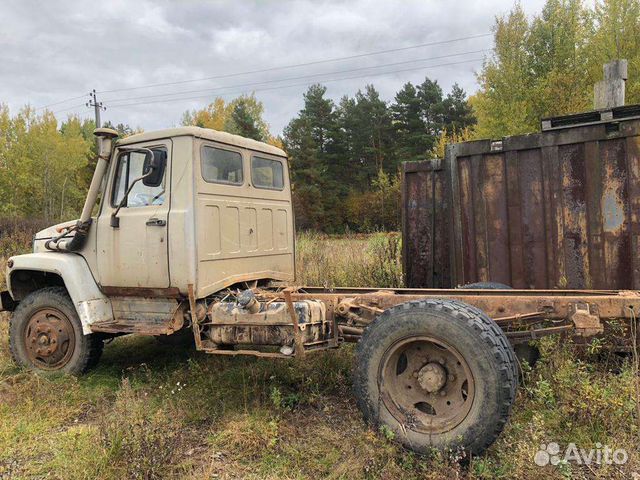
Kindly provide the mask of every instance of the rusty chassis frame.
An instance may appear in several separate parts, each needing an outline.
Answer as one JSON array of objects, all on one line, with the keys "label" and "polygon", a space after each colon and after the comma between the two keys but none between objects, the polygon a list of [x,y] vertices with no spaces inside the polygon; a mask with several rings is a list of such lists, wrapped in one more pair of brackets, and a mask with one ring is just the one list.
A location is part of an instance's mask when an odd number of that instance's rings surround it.
[{"label": "rusty chassis frame", "polygon": [[[624,290],[523,290],[368,288],[275,287],[271,288],[252,288],[260,301],[284,301],[289,307],[295,339],[295,356],[304,356],[306,352],[339,347],[344,342],[357,342],[368,324],[384,311],[396,305],[414,300],[435,299],[447,299],[461,301],[482,310],[500,326],[513,344],[527,342],[547,335],[562,334],[572,336],[585,344],[590,338],[604,334],[606,327],[616,322],[629,323],[640,313],[640,292]],[[332,325],[332,337],[324,341],[302,344],[297,319],[293,312],[292,301],[315,300],[326,303],[328,319]],[[232,355],[249,355],[280,358],[292,358],[281,353],[242,349],[224,350],[208,343],[201,335],[202,318],[197,315],[197,306],[193,286],[189,286],[189,303],[194,334],[197,348],[213,354]],[[617,348],[630,345],[629,332],[623,328],[622,333],[616,332]]]}]

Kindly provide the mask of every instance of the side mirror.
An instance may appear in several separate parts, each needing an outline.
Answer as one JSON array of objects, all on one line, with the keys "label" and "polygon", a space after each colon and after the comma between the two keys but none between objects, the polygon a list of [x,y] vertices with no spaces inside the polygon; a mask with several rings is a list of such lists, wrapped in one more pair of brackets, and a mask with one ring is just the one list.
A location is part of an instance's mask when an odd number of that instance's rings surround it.
[{"label": "side mirror", "polygon": [[150,187],[157,187],[161,185],[163,178],[167,159],[166,152],[157,150],[156,152],[147,151],[143,166],[143,185]]}]

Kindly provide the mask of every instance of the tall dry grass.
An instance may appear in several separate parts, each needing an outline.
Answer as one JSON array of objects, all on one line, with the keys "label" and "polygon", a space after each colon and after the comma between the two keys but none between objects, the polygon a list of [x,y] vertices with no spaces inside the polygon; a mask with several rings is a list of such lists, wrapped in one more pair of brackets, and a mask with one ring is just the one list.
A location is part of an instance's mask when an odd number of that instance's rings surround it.
[{"label": "tall dry grass", "polygon": [[386,287],[395,288],[403,286],[401,250],[401,236],[396,233],[378,233],[367,235],[354,234],[339,236],[330,236],[309,231],[298,234],[296,246],[296,282],[301,285],[331,287]]}]

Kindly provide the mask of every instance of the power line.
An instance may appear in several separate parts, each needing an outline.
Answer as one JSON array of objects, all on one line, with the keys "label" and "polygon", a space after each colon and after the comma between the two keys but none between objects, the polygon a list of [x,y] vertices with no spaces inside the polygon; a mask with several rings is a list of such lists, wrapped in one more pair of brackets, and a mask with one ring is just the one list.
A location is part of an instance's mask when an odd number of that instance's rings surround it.
[{"label": "power line", "polygon": [[[440,67],[457,65],[474,62],[482,61],[483,57],[456,62],[452,62],[434,65],[416,67],[405,69],[393,70],[385,72],[380,72],[363,75],[360,75],[324,80],[318,83],[328,83],[354,79],[365,78],[372,76],[380,76],[411,71],[414,71]],[[137,102],[118,104],[109,107],[112,109],[118,109],[124,107],[149,104],[206,98],[210,98],[210,95],[199,95],[201,96],[183,97],[171,99],[150,100],[141,102]],[[253,92],[262,91],[267,91],[312,85],[308,82],[301,82],[292,84],[275,86],[256,89],[252,89]],[[67,111],[86,106],[85,104],[81,104],[52,112],[53,114]],[[226,92],[219,94],[223,96],[236,95],[246,93],[246,91],[239,91],[237,92]]]},{"label": "power line", "polygon": [[110,93],[126,91],[163,86],[177,85],[181,84],[240,76],[245,75],[300,67],[340,61],[402,51],[430,46],[441,45],[461,41],[485,37],[493,35],[493,33],[489,32],[487,33],[479,34],[439,41],[409,46],[352,55],[348,56],[325,59],[302,63],[273,67],[263,69],[231,73],[201,78],[170,82],[141,85],[140,86],[98,91],[97,93]]},{"label": "power line", "polygon": [[362,67],[352,69],[306,75],[276,79],[240,84],[229,85],[206,89],[200,89],[187,91],[166,93],[117,99],[108,99],[111,105],[118,105],[113,102],[126,102],[130,100],[134,100],[169,97],[179,95],[183,95],[195,93],[211,93],[230,88],[235,88],[256,86],[289,81],[307,79],[321,76],[325,76],[374,69],[408,64],[413,63],[473,54],[482,53],[491,49],[482,49],[480,50],[470,51],[419,59]]},{"label": "power line", "polygon": [[[447,63],[435,65],[417,67],[406,69],[394,70],[386,72],[379,72],[366,75],[360,75],[341,78],[324,80],[322,84],[339,81],[385,75],[440,67],[457,65],[474,62],[483,61],[482,57],[473,59],[456,62]],[[171,99],[151,100],[140,102],[127,103],[123,104],[119,104],[109,108],[114,109],[131,106],[172,102],[186,100],[191,100],[205,98],[210,98],[210,94],[205,96],[184,97]],[[310,85],[309,81],[300,83],[262,88],[252,90],[253,92],[266,91]],[[237,95],[247,93],[245,90],[240,92],[226,92],[221,95]]]},{"label": "power line", "polygon": [[50,113],[52,113],[53,114],[65,112],[67,111],[76,109],[80,107],[84,107],[86,106],[86,102],[82,104],[74,105],[74,106],[62,109],[56,110]]},{"label": "power line", "polygon": [[72,97],[52,103],[39,107],[38,107],[34,110],[40,110],[45,109],[49,107],[65,103],[72,100],[76,100],[81,98],[85,98],[86,94],[83,94],[83,95]]},{"label": "power line", "polygon": [[[432,42],[423,43],[421,44],[376,51],[348,56],[325,59],[302,63],[286,65],[255,70],[231,73],[201,78],[170,82],[141,85],[140,86],[98,91],[95,93],[111,93],[136,90],[164,86],[177,85],[224,78],[230,78],[244,75],[296,68],[307,66],[365,57],[415,49],[430,46],[442,45],[467,40],[486,37],[494,34],[490,33],[485,33]],[[40,110],[65,103],[85,97],[85,95],[79,95],[58,101],[36,108],[36,110]],[[71,110],[80,106],[78,105],[53,112],[53,113]]]}]

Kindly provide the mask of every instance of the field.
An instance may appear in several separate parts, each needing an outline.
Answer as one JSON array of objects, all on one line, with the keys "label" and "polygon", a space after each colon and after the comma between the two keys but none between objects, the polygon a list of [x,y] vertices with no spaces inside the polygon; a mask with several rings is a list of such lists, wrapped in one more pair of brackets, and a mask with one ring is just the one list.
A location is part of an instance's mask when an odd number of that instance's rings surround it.
[{"label": "field", "polygon": [[[312,355],[302,361],[263,360],[209,356],[187,347],[165,347],[148,338],[120,338],[107,345],[99,366],[84,377],[40,376],[18,369],[9,358],[7,321],[0,322],[0,478],[108,479],[205,478],[342,478],[346,479],[369,478],[628,478],[640,469],[640,457],[637,447],[640,435],[636,396],[636,380],[630,360],[606,352],[596,342],[585,352],[578,352],[569,344],[550,337],[538,343],[543,357],[533,369],[525,365],[511,423],[496,444],[482,457],[460,459],[454,454],[415,455],[398,447],[389,433],[372,431],[363,423],[350,390],[353,348]],[[395,235],[350,236],[335,238],[305,233],[298,238],[297,268],[301,284],[398,286],[401,281],[399,238]],[[629,455],[625,465],[579,465],[574,462],[539,467],[533,462],[536,452],[551,441],[564,446],[571,442],[587,450],[607,445],[613,449],[624,448]],[[34,225],[5,226],[0,237],[0,257],[28,250]]]}]

